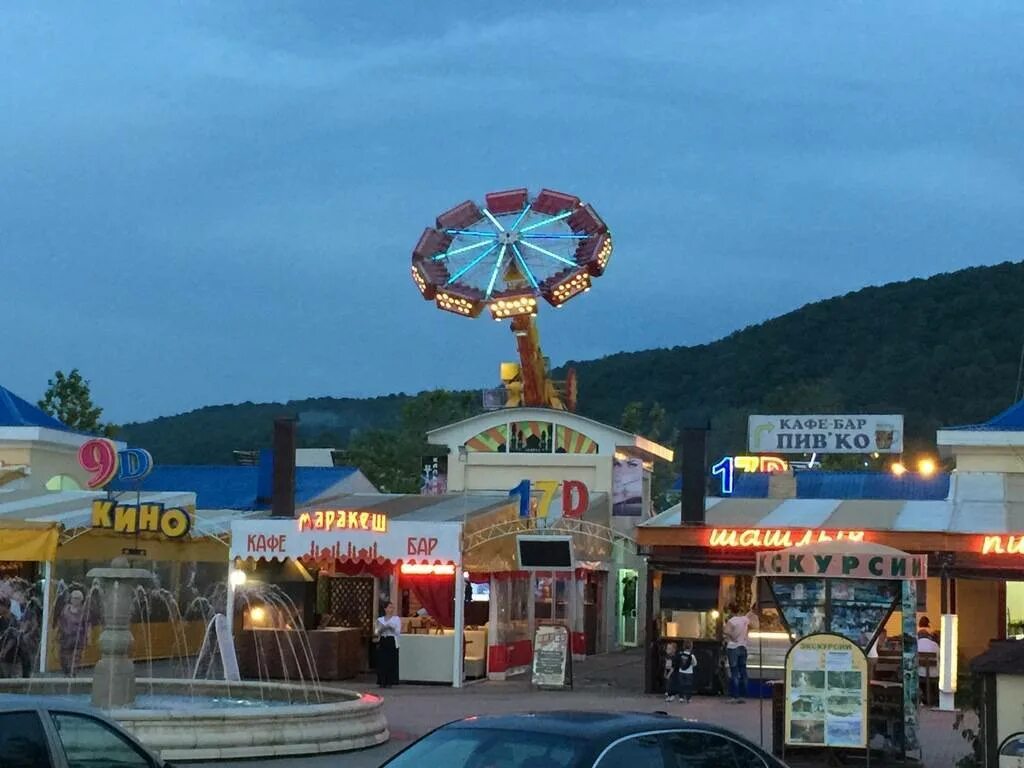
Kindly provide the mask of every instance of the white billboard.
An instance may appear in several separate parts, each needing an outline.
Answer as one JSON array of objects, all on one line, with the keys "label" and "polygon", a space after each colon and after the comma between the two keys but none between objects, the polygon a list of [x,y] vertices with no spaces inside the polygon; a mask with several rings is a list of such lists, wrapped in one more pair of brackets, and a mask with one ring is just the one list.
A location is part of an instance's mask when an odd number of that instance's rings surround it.
[{"label": "white billboard", "polygon": [[802,415],[750,415],[748,421],[748,448],[753,453],[778,453],[867,454],[871,453],[898,454],[903,452],[903,415],[820,415],[806,414]]}]

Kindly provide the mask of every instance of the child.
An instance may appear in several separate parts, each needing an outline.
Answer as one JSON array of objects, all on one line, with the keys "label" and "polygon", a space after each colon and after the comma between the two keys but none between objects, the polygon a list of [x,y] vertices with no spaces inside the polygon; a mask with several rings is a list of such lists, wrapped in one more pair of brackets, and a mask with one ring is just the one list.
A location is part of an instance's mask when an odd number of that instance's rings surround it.
[{"label": "child", "polygon": [[697,662],[696,656],[693,651],[693,640],[685,640],[683,644],[683,649],[682,653],[678,654],[679,660],[678,666],[679,686],[679,691],[686,704],[691,701],[694,688],[694,672]]},{"label": "child", "polygon": [[679,676],[677,664],[679,655],[676,643],[668,642],[665,647],[664,678],[665,676],[665,700],[669,702],[678,700],[679,688]]},{"label": "child", "polygon": [[666,680],[666,701],[677,701],[681,699],[688,703],[691,700],[694,686],[693,679],[693,671],[696,665],[696,658],[693,652],[693,642],[687,639],[684,643],[683,651],[679,651],[675,643],[666,644],[665,676]]}]

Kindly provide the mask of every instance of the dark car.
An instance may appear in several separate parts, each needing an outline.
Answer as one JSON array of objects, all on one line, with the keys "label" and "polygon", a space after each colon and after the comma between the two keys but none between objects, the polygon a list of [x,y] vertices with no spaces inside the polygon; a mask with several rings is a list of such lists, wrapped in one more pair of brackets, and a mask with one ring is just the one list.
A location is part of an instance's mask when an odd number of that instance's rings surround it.
[{"label": "dark car", "polygon": [[171,768],[169,764],[154,756],[121,727],[94,710],[58,698],[14,695],[0,695],[0,765],[4,768]]},{"label": "dark car", "polygon": [[447,724],[425,736],[384,764],[388,768],[423,768],[428,765],[443,768],[786,768],[782,762],[737,734],[717,726],[660,714],[557,711],[524,714],[472,717]]}]

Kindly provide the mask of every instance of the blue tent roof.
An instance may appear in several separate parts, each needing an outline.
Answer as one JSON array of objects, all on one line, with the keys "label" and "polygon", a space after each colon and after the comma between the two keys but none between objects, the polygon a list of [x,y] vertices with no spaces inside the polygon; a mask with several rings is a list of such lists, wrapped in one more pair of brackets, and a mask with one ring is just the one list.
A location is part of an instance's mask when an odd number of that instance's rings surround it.
[{"label": "blue tent roof", "polygon": [[942,500],[948,497],[950,478],[949,473],[937,473],[929,477],[909,473],[899,476],[882,472],[831,472],[807,471],[796,473],[797,498],[808,499],[863,499],[886,500]]},{"label": "blue tent roof", "polygon": [[997,431],[1024,431],[1024,399],[986,422],[979,424],[949,428],[954,430]]},{"label": "blue tent roof", "polygon": [[[150,475],[144,479],[140,490],[147,492],[194,491],[197,495],[197,509],[212,509],[260,510],[269,508],[269,503],[257,501],[259,467],[250,466],[160,465],[155,467]],[[353,467],[297,467],[296,472],[296,485],[295,502],[299,505],[308,503],[357,470]],[[114,490],[135,491],[136,485],[115,481],[109,485]]]},{"label": "blue tent roof", "polygon": [[67,431],[71,430],[60,421],[1,386],[0,387],[0,427],[40,427]]},{"label": "blue tent roof", "polygon": [[[949,473],[938,473],[930,477],[910,473],[900,476],[882,472],[852,472],[809,470],[796,473],[796,499],[828,499],[925,500],[941,500],[948,497],[950,478]],[[731,498],[769,498],[769,475],[765,473],[736,473]],[[683,485],[679,477],[672,488],[678,492]]]}]

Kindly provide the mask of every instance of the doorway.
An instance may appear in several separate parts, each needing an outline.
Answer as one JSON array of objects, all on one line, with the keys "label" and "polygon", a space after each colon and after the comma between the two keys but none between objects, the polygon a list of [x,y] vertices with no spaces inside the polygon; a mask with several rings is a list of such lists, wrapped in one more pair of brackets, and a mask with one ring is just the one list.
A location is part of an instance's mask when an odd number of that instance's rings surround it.
[{"label": "doorway", "polygon": [[638,571],[630,569],[619,569],[617,578],[619,634],[619,640],[622,646],[629,647],[636,647],[638,643],[638,616],[637,612],[639,576]]}]

